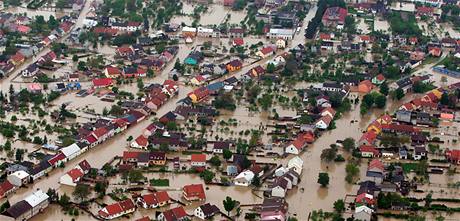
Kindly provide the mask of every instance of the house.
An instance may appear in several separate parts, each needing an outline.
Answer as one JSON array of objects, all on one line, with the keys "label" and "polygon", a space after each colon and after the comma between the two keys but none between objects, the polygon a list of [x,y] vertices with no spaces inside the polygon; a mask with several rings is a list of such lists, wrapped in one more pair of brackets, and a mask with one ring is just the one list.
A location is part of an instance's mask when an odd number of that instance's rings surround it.
[{"label": "house", "polygon": [[29,181],[30,174],[25,171],[21,170],[19,171],[17,171],[7,176],[7,180],[12,184],[17,187],[20,187],[27,184]]},{"label": "house", "polygon": [[368,207],[364,205],[361,206],[357,207],[356,206],[353,216],[355,220],[366,221],[371,221],[373,210]]},{"label": "house", "polygon": [[195,37],[197,32],[197,29],[196,28],[184,26],[182,29],[182,35],[185,37]]},{"label": "house", "polygon": [[416,146],[414,147],[413,158],[415,160],[421,160],[425,158],[426,158],[427,154],[427,152],[424,146]]},{"label": "house", "polygon": [[190,220],[185,210],[182,206],[179,206],[165,211],[159,214],[157,218],[158,221],[181,221]]},{"label": "house", "polygon": [[210,94],[210,91],[206,88],[208,87],[201,87],[194,90],[194,91],[188,94],[188,96],[192,101],[192,103],[198,103],[202,101],[207,98]]},{"label": "house", "polygon": [[222,154],[224,150],[229,150],[230,146],[230,142],[226,141],[218,141],[214,142],[212,151],[214,152],[212,153],[218,153]]},{"label": "house", "polygon": [[453,150],[447,149],[445,152],[445,156],[447,160],[451,163],[456,164],[460,164],[460,150]]},{"label": "house", "polygon": [[286,215],[288,210],[288,205],[284,198],[274,197],[272,198],[264,198],[263,202],[260,209],[260,213],[261,221],[271,221],[275,220],[280,221],[286,221],[287,219]]},{"label": "house", "polygon": [[377,134],[373,131],[366,131],[361,137],[359,141],[359,145],[370,145],[374,144],[375,141],[377,137]]},{"label": "house", "polygon": [[361,145],[359,148],[361,155],[361,157],[370,158],[378,157],[380,156],[380,152],[373,146],[369,145]]},{"label": "house", "polygon": [[296,156],[295,157],[288,161],[287,168],[290,169],[291,169],[299,175],[302,173],[303,167],[303,161],[300,157]]},{"label": "house", "polygon": [[238,174],[234,179],[234,184],[240,186],[249,186],[254,178],[255,174],[250,170],[246,170]]},{"label": "house", "polygon": [[15,204],[10,207],[0,216],[0,220],[27,220],[41,212],[48,207],[49,203],[49,196],[41,190],[38,190]]},{"label": "house", "polygon": [[328,115],[324,115],[326,116],[323,116],[315,122],[315,124],[316,128],[324,130],[326,130],[329,126],[333,119],[333,118]]},{"label": "house", "polygon": [[229,72],[233,72],[239,70],[243,67],[243,63],[238,59],[234,59],[236,60],[233,60],[226,64],[226,68],[228,71]]},{"label": "house", "polygon": [[0,183],[0,199],[2,199],[15,191],[16,187],[7,180],[6,180]]},{"label": "house", "polygon": [[192,154],[191,157],[191,166],[194,167],[205,167],[206,165],[206,154]]},{"label": "house", "polygon": [[358,92],[361,93],[365,93],[365,94],[369,93],[373,90],[375,86],[372,84],[370,80],[363,80],[365,81],[361,81],[358,86]]},{"label": "house", "polygon": [[371,171],[383,173],[384,171],[384,164],[378,159],[373,159],[369,164],[367,170],[367,171]]},{"label": "house", "polygon": [[206,82],[206,78],[202,75],[197,75],[191,79],[190,82],[192,84],[198,86],[204,84]]},{"label": "house", "polygon": [[166,157],[164,152],[146,152],[128,151],[124,151],[123,154],[122,160],[124,164],[133,164],[138,167],[145,167],[154,165],[161,166],[165,165],[166,163]]},{"label": "house", "polygon": [[278,177],[275,181],[271,186],[271,196],[274,197],[279,197],[284,198],[288,188],[289,181],[285,179],[282,177]]},{"label": "house", "polygon": [[148,139],[144,135],[140,135],[129,145],[133,148],[147,149],[148,143]]},{"label": "house", "polygon": [[356,196],[355,201],[356,205],[361,206],[359,205],[364,205],[368,206],[373,207],[375,203],[376,203],[373,195],[366,193],[361,193]]},{"label": "house", "polygon": [[287,45],[286,40],[285,40],[281,38],[280,38],[276,40],[275,44],[278,49],[284,49],[286,46]]},{"label": "house", "polygon": [[22,53],[18,52],[16,52],[16,54],[12,56],[11,57],[8,62],[14,65],[15,66],[17,66],[21,64],[25,61],[26,58],[25,57]]},{"label": "house", "polygon": [[37,64],[36,63],[32,63],[34,64],[29,65],[26,69],[22,70],[21,73],[23,77],[32,77],[36,75],[39,71],[39,68]]},{"label": "house", "polygon": [[71,170],[67,172],[67,173],[60,177],[60,184],[65,185],[71,186],[75,186],[77,185],[77,181],[78,183],[84,175],[84,174],[81,169],[75,168]]},{"label": "house", "polygon": [[323,25],[329,27],[334,27],[343,26],[345,23],[345,19],[347,15],[347,9],[339,7],[329,7],[331,8],[327,8],[323,15],[322,20]]},{"label": "house", "polygon": [[379,85],[385,82],[386,79],[385,78],[383,74],[378,74],[378,75],[372,78],[372,84]]},{"label": "house", "polygon": [[274,49],[271,47],[265,47],[263,48],[255,54],[257,55],[255,56],[258,56],[262,58],[266,58],[269,57],[269,56],[274,54]]},{"label": "house", "polygon": [[245,30],[241,28],[232,28],[230,29],[229,29],[228,33],[228,37],[231,38],[243,38],[244,36]]},{"label": "house", "polygon": [[244,41],[243,38],[235,38],[234,40],[233,38],[232,45],[235,47],[242,46],[244,45]]},{"label": "house", "polygon": [[61,151],[64,155],[66,157],[67,161],[72,159],[80,155],[81,151],[80,147],[75,143],[71,145],[63,148],[62,147]]},{"label": "house", "polygon": [[123,46],[122,47],[118,47],[116,50],[116,54],[121,57],[127,57],[133,55],[134,55],[135,52],[134,51],[131,47]]},{"label": "house", "polygon": [[151,208],[155,208],[164,206],[172,202],[170,197],[168,193],[165,191],[160,191],[149,194],[147,194],[137,198],[137,204],[141,205],[142,207],[146,209]]},{"label": "house", "polygon": [[328,116],[332,118],[334,118],[336,113],[336,112],[333,108],[329,107],[327,107],[323,109],[320,113],[321,116]]},{"label": "house", "polygon": [[271,28],[269,32],[267,33],[267,37],[271,39],[281,39],[286,40],[284,41],[292,40],[295,33],[295,30],[293,29],[285,29]]},{"label": "house", "polygon": [[33,181],[37,180],[38,179],[46,174],[52,170],[52,168],[48,161],[46,160],[42,160],[30,170],[30,180]]},{"label": "house", "polygon": [[112,66],[108,66],[104,69],[104,73],[107,78],[116,78],[120,77],[122,73],[120,69],[117,67]]},{"label": "house", "polygon": [[194,212],[195,217],[197,217],[202,220],[208,220],[216,214],[217,214],[221,211],[219,209],[216,205],[212,205],[209,203],[205,203],[207,204],[204,204],[195,209]]},{"label": "house", "polygon": [[136,209],[135,205],[131,199],[127,199],[113,204],[108,205],[100,210],[98,212],[99,217],[100,217],[107,220],[114,219],[122,216],[126,214],[133,213]]},{"label": "house", "polygon": [[96,78],[92,80],[93,87],[95,88],[99,88],[108,87],[113,85],[113,81],[112,78]]},{"label": "house", "polygon": [[286,147],[285,152],[286,153],[294,154],[297,155],[307,146],[308,142],[307,138],[301,134],[300,133],[294,141],[293,141]]},{"label": "house", "polygon": [[185,200],[186,199],[187,201],[191,201],[200,200],[198,201],[206,200],[206,197],[203,186],[202,184],[191,184],[183,187],[183,191],[182,194]]}]

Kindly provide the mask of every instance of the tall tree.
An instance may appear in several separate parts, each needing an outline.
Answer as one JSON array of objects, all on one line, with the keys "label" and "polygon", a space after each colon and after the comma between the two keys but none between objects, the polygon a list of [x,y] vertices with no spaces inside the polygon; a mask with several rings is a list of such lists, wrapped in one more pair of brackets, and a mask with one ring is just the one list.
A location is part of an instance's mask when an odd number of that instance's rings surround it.
[{"label": "tall tree", "polygon": [[231,197],[227,196],[225,200],[223,202],[224,208],[227,212],[229,216],[230,214],[230,213],[235,207],[237,203],[237,201],[232,199]]}]

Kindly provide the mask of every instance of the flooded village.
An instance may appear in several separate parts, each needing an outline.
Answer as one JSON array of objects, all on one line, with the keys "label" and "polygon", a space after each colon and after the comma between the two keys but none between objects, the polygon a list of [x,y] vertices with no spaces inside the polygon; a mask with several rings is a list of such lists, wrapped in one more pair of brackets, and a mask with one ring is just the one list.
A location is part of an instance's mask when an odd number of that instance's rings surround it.
[{"label": "flooded village", "polygon": [[259,220],[263,221],[378,220],[460,220],[460,173],[457,169],[460,164],[460,2],[456,0],[408,1],[274,0],[2,0],[0,7],[0,220],[135,220],[139,221],[228,220]]}]

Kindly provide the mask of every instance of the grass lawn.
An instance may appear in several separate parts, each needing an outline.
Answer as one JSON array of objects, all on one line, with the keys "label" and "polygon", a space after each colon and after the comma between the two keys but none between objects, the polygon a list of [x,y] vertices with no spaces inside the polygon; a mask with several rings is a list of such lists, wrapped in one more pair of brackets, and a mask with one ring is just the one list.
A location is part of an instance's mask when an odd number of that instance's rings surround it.
[{"label": "grass lawn", "polygon": [[417,166],[417,163],[404,163],[400,166],[402,166],[404,173],[410,173],[411,171],[415,171]]},{"label": "grass lawn", "polygon": [[153,186],[169,186],[169,179],[151,179],[150,181],[150,185]]}]

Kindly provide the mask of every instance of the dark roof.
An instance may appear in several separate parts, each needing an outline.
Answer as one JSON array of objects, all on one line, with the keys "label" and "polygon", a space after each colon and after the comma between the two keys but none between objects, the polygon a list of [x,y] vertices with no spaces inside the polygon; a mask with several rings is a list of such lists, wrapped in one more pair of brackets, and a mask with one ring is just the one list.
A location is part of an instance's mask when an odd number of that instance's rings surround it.
[{"label": "dark roof", "polygon": [[205,217],[209,217],[212,216],[217,213],[221,211],[219,209],[216,205],[212,205],[209,203],[207,203],[200,206],[200,207],[203,212],[205,216]]},{"label": "dark roof", "polygon": [[19,217],[23,214],[32,209],[32,206],[24,200],[22,200],[8,208],[5,213],[8,216],[15,218],[15,219]]},{"label": "dark roof", "polygon": [[379,188],[377,187],[375,182],[371,181],[365,181],[360,183],[360,187],[357,193],[357,195],[364,193],[373,194],[374,192],[375,191],[379,191]]}]

